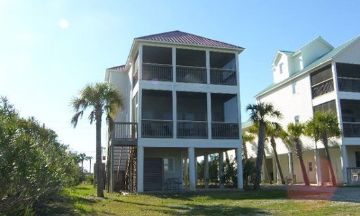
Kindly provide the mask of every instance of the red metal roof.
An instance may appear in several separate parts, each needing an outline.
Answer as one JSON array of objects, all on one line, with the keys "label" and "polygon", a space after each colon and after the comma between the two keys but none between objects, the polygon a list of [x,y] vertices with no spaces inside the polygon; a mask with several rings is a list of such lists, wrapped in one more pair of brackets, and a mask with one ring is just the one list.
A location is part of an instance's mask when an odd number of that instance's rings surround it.
[{"label": "red metal roof", "polygon": [[168,32],[156,34],[135,38],[135,40],[145,40],[161,42],[173,43],[177,44],[186,45],[192,45],[210,47],[218,48],[233,49],[242,49],[244,48],[238,46],[218,41],[192,34],[180,31],[172,31]]}]

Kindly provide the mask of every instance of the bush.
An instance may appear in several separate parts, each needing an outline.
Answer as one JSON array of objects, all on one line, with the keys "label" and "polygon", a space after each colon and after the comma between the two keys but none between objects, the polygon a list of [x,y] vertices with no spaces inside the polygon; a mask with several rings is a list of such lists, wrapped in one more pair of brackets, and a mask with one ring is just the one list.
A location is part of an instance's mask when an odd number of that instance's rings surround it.
[{"label": "bush", "polygon": [[79,182],[79,168],[73,156],[68,150],[67,146],[62,144],[57,141],[57,136],[55,132],[42,126],[33,118],[25,119],[20,117],[13,107],[5,98],[1,98],[0,103],[0,183],[0,208],[4,214],[15,215],[21,215],[25,214],[29,215],[34,214],[37,205],[42,202],[46,201],[52,195],[56,193],[64,186],[74,185]]}]

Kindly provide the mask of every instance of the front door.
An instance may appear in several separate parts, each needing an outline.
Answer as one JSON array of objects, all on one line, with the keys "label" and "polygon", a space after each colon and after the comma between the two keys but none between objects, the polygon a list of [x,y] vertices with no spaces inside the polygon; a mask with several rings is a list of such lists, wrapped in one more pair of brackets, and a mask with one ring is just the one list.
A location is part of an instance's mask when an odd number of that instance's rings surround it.
[{"label": "front door", "polygon": [[157,191],[162,190],[163,174],[163,162],[162,158],[145,158],[144,161],[144,191]]}]

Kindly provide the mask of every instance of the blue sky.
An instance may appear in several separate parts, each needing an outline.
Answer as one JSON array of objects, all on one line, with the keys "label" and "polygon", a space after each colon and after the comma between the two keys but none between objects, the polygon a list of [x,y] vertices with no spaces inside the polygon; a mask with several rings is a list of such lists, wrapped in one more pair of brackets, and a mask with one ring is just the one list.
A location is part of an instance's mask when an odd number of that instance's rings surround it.
[{"label": "blue sky", "polygon": [[196,34],[245,47],[246,49],[240,56],[240,77],[243,121],[248,118],[244,108],[247,104],[254,102],[253,96],[272,82],[271,71],[271,61],[277,49],[296,50],[309,41],[320,35],[333,45],[336,46],[360,34],[359,24],[360,16],[360,1],[262,1],[254,0],[230,1],[190,0],[174,1],[141,1],[137,0],[127,1],[98,1],[34,0],[30,1],[0,0],[0,95],[7,96],[23,116],[34,116],[58,133],[61,141],[69,145],[71,149],[91,155],[95,154],[95,125],[90,126],[85,117],[75,130],[69,125],[72,111],[69,105],[71,99],[86,84],[104,80],[105,68],[125,63],[133,38],[140,36],[174,30],[179,30]]}]

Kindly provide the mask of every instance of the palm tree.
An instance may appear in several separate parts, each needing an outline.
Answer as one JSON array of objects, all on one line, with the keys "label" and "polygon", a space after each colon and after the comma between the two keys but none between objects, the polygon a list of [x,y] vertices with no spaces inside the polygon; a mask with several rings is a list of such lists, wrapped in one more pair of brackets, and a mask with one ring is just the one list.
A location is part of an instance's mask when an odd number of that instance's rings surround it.
[{"label": "palm tree", "polygon": [[248,160],[248,153],[246,143],[249,142],[253,142],[255,138],[255,136],[251,134],[244,131],[242,133],[242,142],[243,156],[245,160]]},{"label": "palm tree", "polygon": [[287,127],[288,133],[287,138],[283,137],[283,140],[285,140],[285,143],[289,145],[289,147],[295,149],[295,151],[300,163],[301,169],[303,175],[303,179],[306,186],[309,186],[310,184],[309,180],[304,163],[303,156],[303,149],[302,144],[300,138],[304,131],[304,125],[299,123],[293,124],[295,123],[289,123]]},{"label": "palm tree", "polygon": [[77,156],[79,157],[79,161],[81,162],[81,168],[83,174],[84,172],[83,167],[83,163],[86,158],[87,157],[85,153],[81,153]]},{"label": "palm tree", "polygon": [[334,137],[339,137],[341,133],[340,129],[339,129],[337,116],[332,112],[316,112],[313,118],[307,122],[306,127],[306,134],[311,137],[317,142],[317,141],[321,140],[324,146],[326,155],[326,159],[328,164],[328,166],[330,173],[331,179],[333,186],[336,186],[336,179],[331,160],[329,149],[329,144],[328,142],[329,138]]},{"label": "palm tree", "polygon": [[91,160],[94,158],[91,156],[87,156],[86,159],[87,160],[90,162],[89,167],[89,173],[91,173],[91,163],[92,165]]},{"label": "palm tree", "polygon": [[274,124],[268,124],[266,127],[266,135],[269,139],[271,146],[273,150],[274,155],[276,162],[277,168],[281,179],[281,183],[285,185],[285,181],[280,163],[276,148],[276,143],[275,139],[278,138],[280,138],[282,133],[282,129],[280,125],[276,123],[272,123]]},{"label": "palm tree", "polygon": [[79,96],[75,97],[72,101],[72,105],[74,109],[75,113],[71,121],[71,122],[75,128],[77,124],[80,117],[81,119],[86,109],[91,109],[89,117],[90,123],[91,125],[95,120],[96,126],[96,156],[97,176],[96,174],[97,182],[97,197],[104,197],[103,188],[103,176],[101,175],[102,171],[101,148],[101,130],[102,116],[105,112],[106,116],[106,120],[110,121],[115,118],[117,112],[122,106],[123,101],[121,96],[119,92],[107,83],[98,83],[94,85],[90,84],[84,87],[80,92]]},{"label": "palm tree", "polygon": [[248,159],[248,155],[246,143],[249,142],[253,142],[255,138],[256,137],[252,134],[245,131],[242,132],[242,137],[243,161],[244,159],[243,165],[244,173],[243,171],[244,185],[246,189],[248,186],[248,179],[251,174],[252,168],[251,163]]},{"label": "palm tree", "polygon": [[261,169],[263,162],[264,153],[265,141],[265,135],[266,125],[269,121],[268,122],[267,118],[279,118],[281,117],[281,113],[277,110],[276,111],[272,104],[259,102],[258,104],[249,104],[246,108],[247,111],[250,111],[250,119],[257,125],[258,129],[258,146],[256,162],[256,172],[254,182],[254,188],[255,190],[260,188],[261,174]]}]

